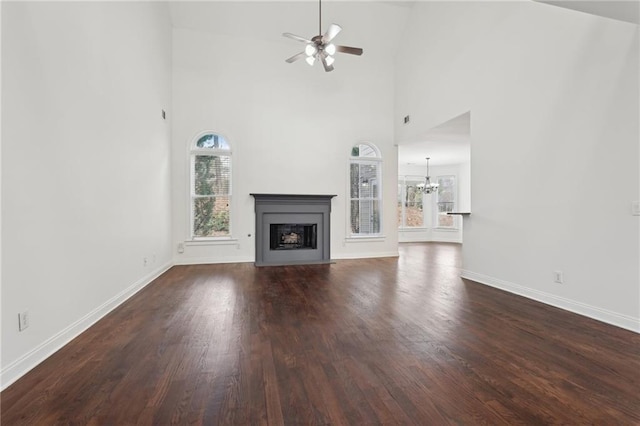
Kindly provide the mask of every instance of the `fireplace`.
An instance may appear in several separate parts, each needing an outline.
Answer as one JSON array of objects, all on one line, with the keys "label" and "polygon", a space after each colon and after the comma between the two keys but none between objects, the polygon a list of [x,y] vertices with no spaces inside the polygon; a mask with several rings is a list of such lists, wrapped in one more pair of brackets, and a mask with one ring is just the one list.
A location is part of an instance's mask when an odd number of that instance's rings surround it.
[{"label": "fireplace", "polygon": [[255,262],[256,266],[267,266],[299,264],[330,263],[330,223],[331,199],[336,195],[300,195],[278,194],[250,194],[255,198],[256,226],[255,238],[256,244],[256,253]]},{"label": "fireplace", "polygon": [[317,224],[297,224],[270,224],[270,250],[288,250],[317,249]]}]

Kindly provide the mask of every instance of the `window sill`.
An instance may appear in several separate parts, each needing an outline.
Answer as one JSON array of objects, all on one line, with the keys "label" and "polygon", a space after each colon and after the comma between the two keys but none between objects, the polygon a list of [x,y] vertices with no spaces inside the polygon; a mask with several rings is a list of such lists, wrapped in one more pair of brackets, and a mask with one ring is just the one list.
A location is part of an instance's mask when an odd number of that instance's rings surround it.
[{"label": "window sill", "polygon": [[424,232],[429,231],[430,228],[424,227],[399,227],[398,230],[400,232]]},{"label": "window sill", "polygon": [[459,228],[449,227],[434,227],[433,230],[435,231],[454,232],[458,232],[459,230]]},{"label": "window sill", "polygon": [[386,236],[382,235],[376,235],[372,236],[350,236],[345,238],[345,242],[347,243],[368,242],[383,242],[386,240]]},{"label": "window sill", "polygon": [[202,238],[191,240],[185,241],[184,246],[204,246],[213,245],[211,246],[218,245],[234,245],[238,243],[238,240],[230,237],[221,237],[217,238]]}]

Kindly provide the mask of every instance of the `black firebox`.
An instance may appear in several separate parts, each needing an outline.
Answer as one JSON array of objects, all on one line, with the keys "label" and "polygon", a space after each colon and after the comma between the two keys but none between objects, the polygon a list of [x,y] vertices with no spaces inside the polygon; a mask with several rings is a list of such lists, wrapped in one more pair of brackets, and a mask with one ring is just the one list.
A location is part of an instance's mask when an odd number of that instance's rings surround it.
[{"label": "black firebox", "polygon": [[288,250],[317,249],[317,224],[272,224],[270,226],[270,250]]}]

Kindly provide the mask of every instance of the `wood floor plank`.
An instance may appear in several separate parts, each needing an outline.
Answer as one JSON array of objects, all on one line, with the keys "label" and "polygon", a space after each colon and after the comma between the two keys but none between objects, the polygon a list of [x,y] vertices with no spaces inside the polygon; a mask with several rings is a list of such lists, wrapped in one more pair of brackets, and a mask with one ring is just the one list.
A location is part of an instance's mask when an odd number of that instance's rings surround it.
[{"label": "wood floor plank", "polygon": [[640,424],[640,335],[460,278],[460,245],[443,243],[401,244],[399,258],[344,260],[334,264],[256,268],[251,264],[230,264],[175,266],[0,394],[1,425],[95,424],[162,424],[253,425],[452,424]]}]

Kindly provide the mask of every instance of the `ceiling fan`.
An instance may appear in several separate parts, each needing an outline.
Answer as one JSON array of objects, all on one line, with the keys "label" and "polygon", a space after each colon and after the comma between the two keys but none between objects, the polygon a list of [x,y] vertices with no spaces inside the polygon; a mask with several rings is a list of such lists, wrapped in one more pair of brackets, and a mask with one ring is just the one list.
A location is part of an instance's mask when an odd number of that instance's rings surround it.
[{"label": "ceiling fan", "polygon": [[322,34],[321,0],[319,0],[319,34],[309,39],[289,33],[283,33],[283,36],[302,42],[306,43],[305,50],[287,59],[286,62],[292,63],[301,58],[306,56],[306,62],[312,66],[317,59],[322,63],[326,72],[330,72],[334,69],[333,65],[335,52],[340,52],[355,55],[362,55],[364,49],[353,47],[335,45],[331,42],[334,38],[342,29],[339,25],[332,23],[324,34]]}]

